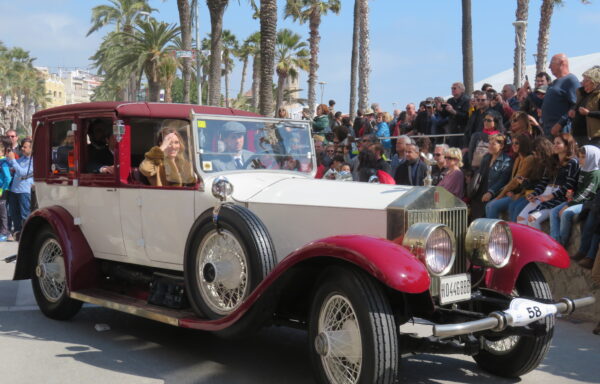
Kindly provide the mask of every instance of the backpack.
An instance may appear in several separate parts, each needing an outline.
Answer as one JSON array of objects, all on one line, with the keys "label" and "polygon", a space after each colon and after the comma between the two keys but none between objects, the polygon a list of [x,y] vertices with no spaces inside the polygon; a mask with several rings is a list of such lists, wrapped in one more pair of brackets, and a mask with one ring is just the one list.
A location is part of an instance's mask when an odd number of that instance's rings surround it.
[{"label": "backpack", "polygon": [[480,165],[483,158],[488,152],[489,142],[482,139],[479,139],[476,145],[471,158],[471,167],[474,168],[478,168]]}]

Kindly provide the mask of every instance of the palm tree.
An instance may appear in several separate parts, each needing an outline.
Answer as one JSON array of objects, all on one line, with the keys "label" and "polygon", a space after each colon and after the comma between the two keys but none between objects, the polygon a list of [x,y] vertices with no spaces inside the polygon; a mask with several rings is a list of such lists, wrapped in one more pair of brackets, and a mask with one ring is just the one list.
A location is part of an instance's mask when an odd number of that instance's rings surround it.
[{"label": "palm tree", "polygon": [[353,35],[352,44],[351,67],[350,92],[350,100],[349,102],[350,118],[352,122],[355,116],[356,110],[357,83],[358,71],[359,46],[360,28],[360,5],[359,0],[355,0],[354,9]]},{"label": "palm tree", "polygon": [[316,100],[316,88],[318,64],[319,45],[320,39],[319,29],[321,22],[321,16],[325,15],[330,11],[338,15],[341,8],[341,4],[340,0],[329,0],[325,1],[313,0],[287,0],[285,10],[285,17],[292,17],[294,21],[298,21],[302,23],[308,22],[310,33],[309,41],[310,45],[310,67],[308,85],[308,89],[309,111],[310,115],[314,115]]},{"label": "palm tree", "polygon": [[[120,32],[133,33],[133,27],[145,14],[146,18],[152,12],[156,10],[148,5],[148,0],[107,0],[113,5],[100,5],[93,8],[91,20],[92,25],[86,36],[88,36],[105,26],[111,24],[115,25],[115,32]],[[123,87],[123,91],[120,97],[121,99],[134,100],[137,93],[137,85],[139,77],[139,73],[131,73],[124,81],[128,82],[127,88]],[[125,88],[127,91],[127,96],[125,93]]]},{"label": "palm tree", "polygon": [[221,40],[223,25],[223,14],[228,4],[229,0],[205,0],[209,9],[211,25],[211,49],[210,62],[209,85],[209,96],[208,105],[220,105],[220,84],[222,68],[222,60],[221,56],[222,48],[222,40]]},{"label": "palm tree", "polygon": [[473,91],[473,55],[472,32],[471,7],[471,0],[462,0],[462,44],[463,66],[463,82],[465,86],[465,91],[469,96]]},{"label": "palm tree", "polygon": [[[183,50],[190,52],[192,49],[191,24],[191,10],[189,0],[177,0],[177,4],[180,22],[182,45]],[[183,89],[183,103],[190,103],[190,83],[192,66],[191,65],[191,57],[183,57],[182,60]]]},{"label": "palm tree", "polygon": [[242,70],[240,89],[237,97],[243,96],[244,86],[246,78],[249,59],[256,54],[256,48],[260,41],[260,37],[259,32],[255,32],[246,39],[235,53],[235,56],[243,63]]},{"label": "palm tree", "polygon": [[260,114],[267,116],[273,116],[273,84],[274,62],[274,54],[276,41],[277,21],[277,0],[260,0],[260,35],[261,39],[260,44],[261,49],[260,62],[261,71],[260,72]]},{"label": "palm tree", "polygon": [[[172,88],[174,81],[176,77],[178,66],[178,60],[174,57],[170,55],[166,55],[161,59],[159,68],[160,76],[160,84],[163,89],[165,89],[165,103],[172,103]],[[189,91],[188,96],[189,98]]]},{"label": "palm tree", "polygon": [[359,109],[365,110],[368,104],[369,94],[369,85],[370,67],[369,60],[370,56],[369,41],[369,7],[368,0],[360,0],[360,9],[359,13],[360,17],[360,44],[359,53],[360,51],[359,60]]},{"label": "palm tree", "polygon": [[[135,29],[135,33],[130,34],[124,33],[116,35],[121,35],[125,38],[130,38],[133,43],[124,49],[116,56],[114,64],[117,67],[130,65],[134,62],[137,69],[142,69],[147,78],[149,91],[149,97],[150,101],[158,101],[159,97],[161,78],[160,68],[162,63],[170,54],[167,48],[180,33],[180,28],[163,22],[159,22],[154,19],[148,21],[140,22]],[[119,43],[118,38],[115,43]]]},{"label": "palm tree", "polygon": [[223,30],[222,35],[222,58],[224,65],[223,74],[225,78],[225,106],[229,108],[229,75],[233,68],[233,57],[239,48],[239,44],[235,35],[228,30]]},{"label": "palm tree", "polygon": [[546,63],[549,40],[551,20],[555,4],[562,4],[562,0],[543,0],[541,7],[541,15],[540,19],[538,40],[537,47],[537,54],[536,73],[544,71],[546,67]]},{"label": "palm tree", "polygon": [[[515,33],[515,40],[514,67],[513,69],[514,75],[513,85],[518,88],[522,83],[526,65],[526,36],[527,26],[525,23],[520,30],[523,33]],[[516,19],[517,22],[527,22],[528,16],[528,12],[529,0],[517,0]],[[521,78],[518,78],[518,69],[520,65],[521,71]]]},{"label": "palm tree", "polygon": [[306,43],[301,41],[301,36],[288,29],[284,29],[278,32],[275,56],[275,66],[278,77],[277,97],[275,111],[277,111],[281,105],[283,100],[285,83],[288,76],[295,80],[298,76],[298,69],[305,70],[309,70],[309,54]]},{"label": "palm tree", "polygon": [[252,82],[252,105],[253,111],[257,112],[259,110],[261,70],[261,59],[260,45],[261,39],[260,32],[256,32],[248,38],[249,46],[252,50],[253,60],[252,67],[253,65]]}]

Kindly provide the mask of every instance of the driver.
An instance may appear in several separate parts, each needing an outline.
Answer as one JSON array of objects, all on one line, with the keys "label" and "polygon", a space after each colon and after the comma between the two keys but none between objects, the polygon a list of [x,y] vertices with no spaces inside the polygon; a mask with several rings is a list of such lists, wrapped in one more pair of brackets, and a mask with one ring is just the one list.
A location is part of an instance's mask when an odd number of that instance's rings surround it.
[{"label": "driver", "polygon": [[214,161],[214,168],[218,171],[241,169],[245,168],[246,162],[255,154],[252,152],[244,149],[244,144],[246,132],[245,126],[238,122],[232,121],[224,124],[221,131],[221,137],[224,143],[226,156]]},{"label": "driver", "polygon": [[101,119],[97,119],[92,121],[89,127],[88,132],[90,143],[87,148],[88,160],[86,167],[86,172],[91,173],[114,174],[114,156],[109,144],[112,135],[111,122]]}]

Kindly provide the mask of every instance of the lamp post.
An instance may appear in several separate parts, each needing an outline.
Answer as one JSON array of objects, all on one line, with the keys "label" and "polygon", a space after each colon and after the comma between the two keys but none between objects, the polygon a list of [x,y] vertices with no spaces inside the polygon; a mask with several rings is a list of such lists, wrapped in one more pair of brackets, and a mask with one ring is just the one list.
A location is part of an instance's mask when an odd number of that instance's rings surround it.
[{"label": "lamp post", "polygon": [[323,104],[323,100],[324,90],[325,86],[327,83],[323,81],[320,81],[319,83],[321,90],[321,100],[320,104]]}]

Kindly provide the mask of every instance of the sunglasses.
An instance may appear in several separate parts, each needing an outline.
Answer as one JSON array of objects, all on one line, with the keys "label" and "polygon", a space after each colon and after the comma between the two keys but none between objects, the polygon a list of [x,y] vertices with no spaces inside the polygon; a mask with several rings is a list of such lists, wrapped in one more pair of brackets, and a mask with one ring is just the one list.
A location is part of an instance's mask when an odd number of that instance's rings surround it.
[{"label": "sunglasses", "polygon": [[438,157],[442,156],[442,154],[436,153],[433,154],[434,157]]},{"label": "sunglasses", "polygon": [[484,102],[488,100],[485,98],[478,99],[480,98],[476,99],[474,99],[478,102]]},{"label": "sunglasses", "polygon": [[517,142],[513,142],[512,144],[513,146],[518,145],[520,144]]},{"label": "sunglasses", "polygon": [[8,137],[13,138],[18,137],[15,135],[8,135]]},{"label": "sunglasses", "polygon": [[443,157],[446,159],[444,160],[456,160],[458,159],[448,156]]},{"label": "sunglasses", "polygon": [[494,122],[494,120],[492,119],[484,119],[484,122]]}]

